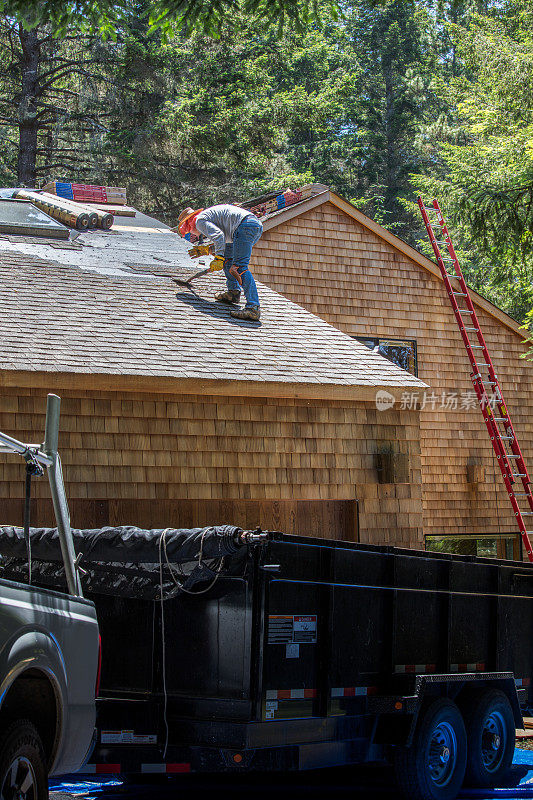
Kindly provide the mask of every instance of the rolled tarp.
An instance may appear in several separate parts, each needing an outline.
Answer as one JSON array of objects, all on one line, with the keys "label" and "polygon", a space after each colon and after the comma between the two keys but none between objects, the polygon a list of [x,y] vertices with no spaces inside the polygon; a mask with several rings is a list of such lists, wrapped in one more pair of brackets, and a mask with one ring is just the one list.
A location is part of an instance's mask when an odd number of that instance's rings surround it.
[{"label": "rolled tarp", "polygon": [[14,192],[13,197],[23,199],[29,200],[38,208],[65,225],[78,230],[85,230],[89,227],[90,217],[86,211],[74,211],[62,198],[56,197],[45,197],[41,194],[27,189],[19,189]]},{"label": "rolled tarp", "polygon": [[[72,529],[75,550],[81,557],[81,564],[96,563],[158,564],[160,557],[160,541],[164,541],[164,559],[176,564],[198,561],[201,552],[202,559],[213,559],[233,554],[242,546],[237,539],[243,528],[227,525],[204,528],[184,529],[143,529],[132,526],[106,527],[98,529]],[[63,561],[57,528],[30,528],[32,560],[50,562]],[[0,555],[4,558],[25,558],[27,553],[23,527],[0,526]]]},{"label": "rolled tarp", "polygon": [[[84,589],[90,592],[128,598],[155,600],[161,598],[168,599],[183,591],[195,593],[198,586],[202,592],[227,574],[243,574],[246,567],[247,548],[238,538],[243,528],[229,525],[206,528],[184,529],[157,529],[149,530],[126,526],[72,531],[76,550],[84,573],[82,580]],[[31,528],[30,533],[33,584],[65,592],[66,582],[57,528]],[[28,581],[27,551],[23,528],[0,526],[0,577],[11,580]],[[226,556],[224,565],[219,560]]]},{"label": "rolled tarp", "polygon": [[[113,224],[114,218],[112,214],[90,206],[60,197],[60,201],[75,212],[84,212],[88,214],[90,218],[89,225],[90,228],[100,228],[105,230],[109,230]],[[43,197],[52,201],[56,200],[58,196],[43,191],[38,193]]]}]

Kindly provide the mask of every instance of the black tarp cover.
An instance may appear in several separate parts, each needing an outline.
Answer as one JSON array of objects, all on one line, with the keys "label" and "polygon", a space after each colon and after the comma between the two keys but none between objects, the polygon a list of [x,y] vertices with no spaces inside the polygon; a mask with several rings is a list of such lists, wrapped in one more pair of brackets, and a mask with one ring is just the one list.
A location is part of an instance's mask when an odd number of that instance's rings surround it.
[{"label": "black tarp cover", "polygon": [[[244,548],[236,540],[242,529],[231,525],[178,530],[173,528],[148,530],[130,526],[108,527],[86,530],[72,529],[75,550],[80,556],[79,565],[87,572],[82,583],[88,591],[108,593],[128,597],[141,597],[154,599],[160,595],[160,558],[163,570],[163,594],[169,596],[179,591],[179,584],[187,586],[194,571],[195,582],[210,581],[213,575],[211,570],[222,558],[233,555]],[[65,578],[57,528],[30,528],[33,583],[51,588],[65,589]],[[0,576],[11,580],[26,581],[28,576],[27,553],[23,527],[0,526]],[[176,567],[172,576],[166,560]]]},{"label": "black tarp cover", "polygon": [[[168,528],[147,530],[132,526],[106,527],[98,529],[72,529],[75,551],[83,554],[82,563],[97,562],[159,563],[159,543],[163,532],[168,559],[173,563],[184,563],[197,560],[202,546],[203,558],[211,559],[235,553],[239,549],[234,539],[243,529],[230,525],[205,528],[181,529]],[[44,561],[62,561],[58,532],[57,528],[30,528],[32,559]],[[26,547],[23,528],[19,527],[0,526],[0,556],[26,558]]]}]

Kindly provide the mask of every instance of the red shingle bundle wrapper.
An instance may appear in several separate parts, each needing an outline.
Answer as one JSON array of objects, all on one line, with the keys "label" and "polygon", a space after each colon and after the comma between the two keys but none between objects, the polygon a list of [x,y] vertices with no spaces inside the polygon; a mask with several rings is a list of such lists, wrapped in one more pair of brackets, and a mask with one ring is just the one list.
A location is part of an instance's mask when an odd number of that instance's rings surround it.
[{"label": "red shingle bundle wrapper", "polygon": [[111,187],[56,181],[54,181],[43,187],[43,191],[77,202],[93,202],[118,205],[125,205],[127,201],[126,198],[126,189],[122,187]]}]

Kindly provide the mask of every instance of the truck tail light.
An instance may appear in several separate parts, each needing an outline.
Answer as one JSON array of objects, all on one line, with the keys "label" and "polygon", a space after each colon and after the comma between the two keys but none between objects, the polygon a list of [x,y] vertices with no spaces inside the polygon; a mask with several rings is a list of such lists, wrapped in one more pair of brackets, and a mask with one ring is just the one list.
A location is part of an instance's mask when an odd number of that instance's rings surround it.
[{"label": "truck tail light", "polygon": [[101,671],[102,659],[102,641],[100,633],[99,635],[99,640],[98,661],[97,672],[95,690],[95,697],[98,697],[100,688]]}]

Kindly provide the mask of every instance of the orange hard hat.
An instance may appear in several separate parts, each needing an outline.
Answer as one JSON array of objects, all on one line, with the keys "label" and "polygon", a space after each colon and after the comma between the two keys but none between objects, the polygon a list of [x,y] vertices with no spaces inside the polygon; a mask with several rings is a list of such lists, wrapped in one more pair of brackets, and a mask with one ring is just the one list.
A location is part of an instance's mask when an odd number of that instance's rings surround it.
[{"label": "orange hard hat", "polygon": [[192,230],[195,226],[196,218],[204,209],[193,210],[191,207],[186,207],[180,214],[178,218],[178,231],[181,236],[184,236]]}]

